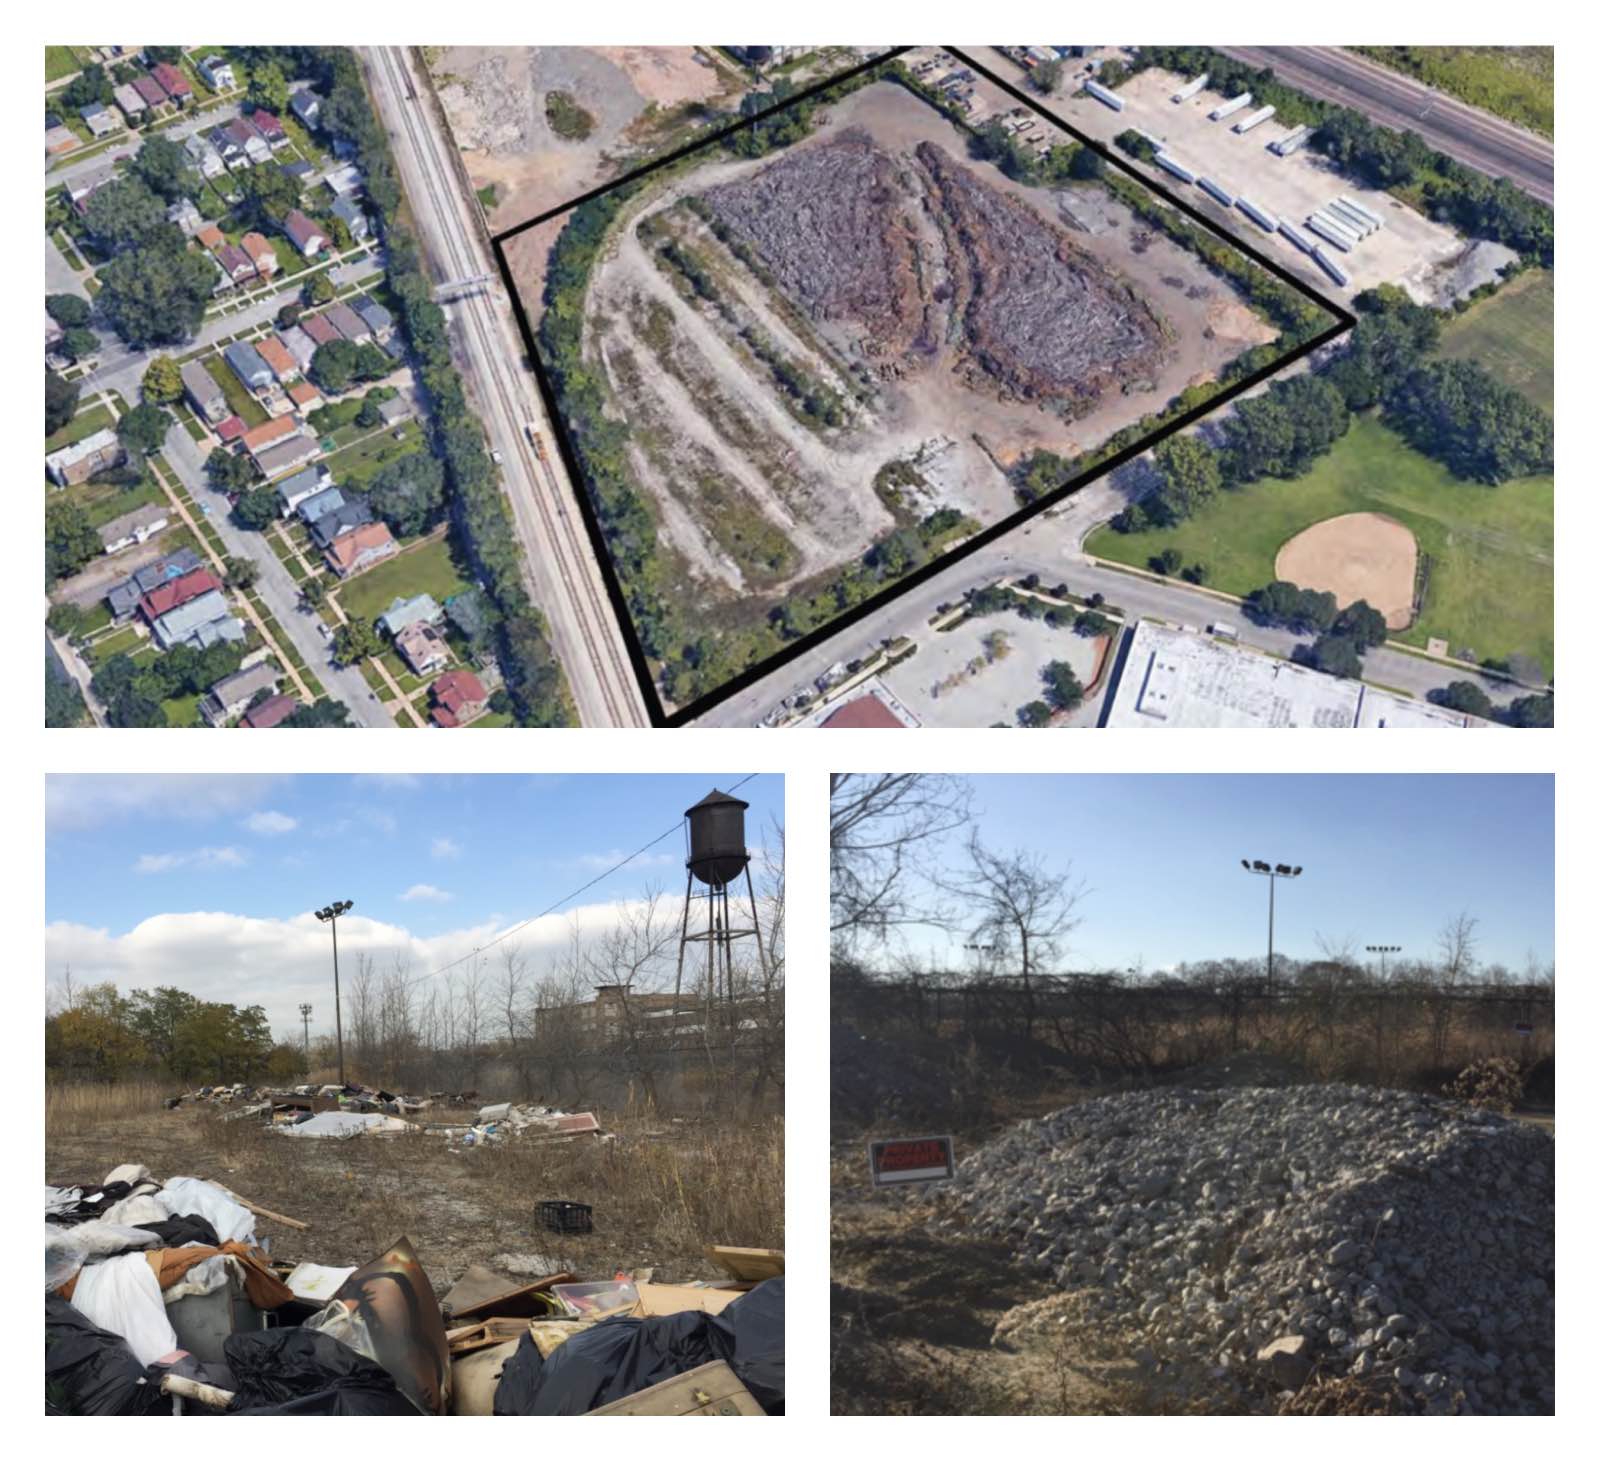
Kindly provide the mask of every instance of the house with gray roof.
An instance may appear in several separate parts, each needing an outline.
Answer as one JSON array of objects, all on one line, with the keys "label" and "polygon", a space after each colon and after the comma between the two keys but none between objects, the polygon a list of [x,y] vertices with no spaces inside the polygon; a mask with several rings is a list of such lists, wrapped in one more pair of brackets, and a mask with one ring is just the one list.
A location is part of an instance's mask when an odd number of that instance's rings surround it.
[{"label": "house with gray roof", "polygon": [[385,307],[369,296],[361,295],[349,300],[350,308],[364,321],[375,339],[381,342],[386,341],[393,332],[394,322],[392,313]]},{"label": "house with gray roof", "polygon": [[218,680],[200,703],[200,713],[210,725],[220,726],[242,714],[263,690],[275,694],[279,680],[278,671],[271,661],[263,661]]},{"label": "house with gray roof", "polygon": [[322,99],[317,92],[308,87],[294,92],[290,97],[290,108],[303,125],[310,129],[316,129],[320,123],[320,108]]},{"label": "house with gray roof", "polygon": [[97,139],[107,136],[121,129],[122,124],[104,103],[95,102],[80,108],[80,114],[91,132],[92,136]]},{"label": "house with gray roof", "polygon": [[122,515],[106,523],[98,529],[105,553],[113,554],[130,546],[144,542],[167,526],[169,521],[168,508],[151,504]]},{"label": "house with gray roof", "polygon": [[324,490],[302,500],[298,506],[297,511],[302,520],[308,527],[312,525],[323,515],[337,511],[345,505],[345,499],[338,486],[328,486]]},{"label": "house with gray roof", "polygon": [[178,644],[189,644],[196,648],[203,648],[222,641],[242,642],[245,636],[244,624],[229,612],[227,601],[221,591],[213,589],[185,603],[156,619],[152,627],[153,637],[161,649],[167,650]]},{"label": "house with gray roof", "polygon": [[348,304],[338,301],[328,306],[322,313],[327,321],[334,326],[345,339],[358,344],[365,343],[371,340],[372,332],[363,319]]},{"label": "house with gray roof", "polygon": [[310,526],[310,534],[319,549],[326,550],[339,537],[345,533],[375,521],[365,496],[357,496],[343,502],[337,509],[321,513]]},{"label": "house with gray roof", "polygon": [[314,437],[298,433],[252,453],[256,464],[269,482],[308,463],[321,454],[320,442]]},{"label": "house with gray roof", "polygon": [[279,340],[290,353],[303,372],[309,370],[318,344],[297,324],[285,329],[277,331]]},{"label": "house with gray roof", "polygon": [[423,593],[407,598],[398,597],[392,601],[387,610],[375,620],[376,626],[391,637],[398,635],[402,630],[419,623],[436,624],[443,616],[443,609],[429,593]]},{"label": "house with gray roof", "polygon": [[114,620],[120,623],[132,617],[144,597],[164,584],[178,579],[204,566],[197,551],[186,547],[138,570],[107,592],[106,598]]},{"label": "house with gray roof", "polygon": [[225,361],[244,385],[253,392],[269,391],[276,386],[276,375],[252,344],[246,341],[235,341],[223,350]]},{"label": "house with gray roof", "polygon": [[275,488],[283,517],[289,517],[308,500],[321,494],[331,483],[331,474],[326,467],[314,464],[298,471],[280,481]]},{"label": "house with gray roof", "polygon": [[230,415],[226,396],[221,386],[199,360],[187,362],[179,368],[186,398],[192,407],[207,423],[216,424]]},{"label": "house with gray roof", "polygon": [[370,236],[370,225],[364,210],[350,197],[340,197],[332,204],[329,211],[343,222],[356,242],[363,242]]}]

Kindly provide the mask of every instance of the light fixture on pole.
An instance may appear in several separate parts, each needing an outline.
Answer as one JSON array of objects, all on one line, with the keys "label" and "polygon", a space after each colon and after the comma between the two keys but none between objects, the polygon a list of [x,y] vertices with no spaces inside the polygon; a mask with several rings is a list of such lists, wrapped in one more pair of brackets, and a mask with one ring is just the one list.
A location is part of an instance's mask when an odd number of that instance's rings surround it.
[{"label": "light fixture on pole", "polygon": [[1399,945],[1367,945],[1366,950],[1369,954],[1376,953],[1380,955],[1380,979],[1386,982],[1386,957],[1389,952],[1398,953],[1402,951]]},{"label": "light fixture on pole", "polygon": [[335,989],[336,1035],[338,1055],[338,1078],[341,1085],[345,1082],[344,1056],[342,1041],[342,1019],[340,999],[337,948],[337,920],[353,907],[353,902],[348,900],[334,902],[314,912],[317,919],[328,924],[332,933],[333,966]]},{"label": "light fixture on pole", "polygon": [[309,1019],[314,1007],[309,1003],[300,1003],[299,1008],[303,1022],[303,1046],[307,1063],[307,1069],[309,1072]]},{"label": "light fixture on pole", "polygon": [[1291,879],[1299,876],[1303,870],[1300,866],[1291,866],[1283,863],[1271,864],[1261,860],[1241,859],[1242,866],[1249,873],[1265,876],[1269,879],[1269,925],[1267,971],[1267,990],[1269,997],[1274,993],[1274,953],[1275,889],[1276,881],[1281,878]]}]

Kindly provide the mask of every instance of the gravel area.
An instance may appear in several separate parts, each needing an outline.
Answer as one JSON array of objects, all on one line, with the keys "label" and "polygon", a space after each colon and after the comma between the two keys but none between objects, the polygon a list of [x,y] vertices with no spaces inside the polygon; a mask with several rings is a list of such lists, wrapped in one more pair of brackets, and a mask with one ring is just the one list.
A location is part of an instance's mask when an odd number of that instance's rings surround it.
[{"label": "gravel area", "polygon": [[1168,1090],[1106,1097],[1024,1123],[964,1160],[952,1186],[932,1195],[935,1233],[959,1230],[1006,1243],[1019,1261],[1047,1271],[1061,1289],[1090,1292],[1106,1324],[1144,1336],[1135,1358],[1153,1374],[1188,1372],[1244,1393],[1294,1392],[1313,1382],[1384,1387],[1392,1408],[1420,1414],[1554,1412],[1554,1140],[1532,1126],[1416,1094],[1341,1086],[1284,1089]]}]

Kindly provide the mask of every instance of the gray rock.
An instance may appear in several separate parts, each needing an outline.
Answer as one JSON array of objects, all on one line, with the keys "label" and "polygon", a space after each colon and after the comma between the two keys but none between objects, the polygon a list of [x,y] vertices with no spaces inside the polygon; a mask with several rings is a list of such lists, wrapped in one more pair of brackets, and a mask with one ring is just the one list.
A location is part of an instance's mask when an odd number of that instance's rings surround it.
[{"label": "gray rock", "polygon": [[1274,1384],[1287,1389],[1298,1389],[1310,1375],[1313,1365],[1310,1339],[1302,1335],[1283,1335],[1273,1340],[1258,1351],[1256,1358]]}]

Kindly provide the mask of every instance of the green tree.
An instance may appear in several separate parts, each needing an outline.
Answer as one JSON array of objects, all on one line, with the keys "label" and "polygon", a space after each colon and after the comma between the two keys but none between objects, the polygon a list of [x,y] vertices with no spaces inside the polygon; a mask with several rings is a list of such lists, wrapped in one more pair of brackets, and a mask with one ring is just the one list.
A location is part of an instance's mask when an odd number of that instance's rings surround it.
[{"label": "green tree", "polygon": [[214,489],[227,493],[242,491],[256,480],[256,470],[248,457],[237,455],[221,447],[216,447],[206,458],[204,469],[208,482]]},{"label": "green tree", "polygon": [[299,205],[301,189],[299,183],[281,168],[270,164],[263,164],[250,169],[242,175],[241,188],[243,198],[237,209],[240,218],[254,228],[264,231],[277,230],[288,213]]},{"label": "green tree", "polygon": [[99,535],[81,504],[75,500],[54,497],[45,508],[45,529],[46,578],[48,586],[70,575],[104,551]]},{"label": "green tree", "polygon": [[162,407],[146,402],[132,408],[122,415],[117,422],[117,432],[119,439],[132,458],[153,455],[164,443],[169,429],[173,424],[173,417]]},{"label": "green tree", "polygon": [[52,604],[46,615],[46,623],[49,630],[58,637],[73,638],[81,629],[86,613],[79,604],[69,600],[60,603]]},{"label": "green tree", "polygon": [[64,328],[89,326],[93,315],[93,309],[89,301],[75,294],[68,293],[48,294],[45,299],[46,313]]},{"label": "green tree", "polygon": [[311,378],[321,390],[329,394],[341,394],[354,383],[359,359],[358,348],[352,341],[336,340],[319,345],[316,349],[311,362],[310,371]]},{"label": "green tree", "polygon": [[1068,166],[1068,176],[1077,181],[1087,181],[1101,179],[1107,171],[1106,162],[1099,152],[1087,146],[1080,144],[1072,151]]},{"label": "green tree", "polygon": [[371,621],[361,618],[352,618],[337,630],[334,639],[334,659],[341,665],[352,665],[381,653],[382,643]]},{"label": "green tree", "polygon": [[1508,725],[1521,728],[1544,728],[1554,726],[1554,692],[1517,697],[1507,708],[1505,719]]},{"label": "green tree", "polygon": [[263,62],[250,67],[249,82],[246,92],[247,98],[253,108],[262,108],[274,114],[280,114],[289,106],[289,90],[288,81],[281,66],[273,62]]},{"label": "green tree", "polygon": [[1474,681],[1453,681],[1438,695],[1438,703],[1453,710],[1487,719],[1493,717],[1494,705],[1490,696]]},{"label": "green tree", "polygon": [[45,371],[45,407],[44,430],[46,437],[51,436],[64,427],[75,417],[79,398],[79,386],[74,382],[69,381],[47,367]]},{"label": "green tree", "polygon": [[217,278],[216,265],[206,254],[185,249],[176,229],[171,230],[176,241],[119,254],[101,269],[99,305],[123,342],[137,348],[183,343],[192,338],[201,325]]},{"label": "green tree", "polygon": [[141,383],[141,394],[144,401],[158,405],[173,405],[182,398],[184,391],[180,367],[173,357],[163,354],[154,357],[142,376]]},{"label": "green tree", "polygon": [[256,531],[263,531],[280,517],[280,506],[275,489],[265,484],[245,491],[233,507],[233,517],[243,527]]},{"label": "green tree", "polygon": [[227,581],[235,589],[246,590],[253,586],[259,579],[261,570],[259,565],[253,558],[230,556],[225,559],[224,568]]},{"label": "green tree", "polygon": [[337,292],[325,269],[312,275],[303,288],[303,296],[306,304],[311,307],[317,307],[332,302]]},{"label": "green tree", "polygon": [[87,718],[87,707],[77,683],[58,674],[47,664],[45,668],[45,725],[50,728],[69,728],[82,725]]},{"label": "green tree", "polygon": [[1017,713],[1017,724],[1025,728],[1043,728],[1049,726],[1053,713],[1049,705],[1044,700],[1035,700],[1020,707]]},{"label": "green tree", "polygon": [[100,340],[92,329],[76,327],[65,330],[61,343],[61,351],[73,364],[94,358],[100,351]]},{"label": "green tree", "polygon": [[374,512],[399,536],[410,537],[421,533],[442,513],[445,499],[445,483],[443,465],[429,453],[415,452],[401,457],[379,469],[372,480],[368,499]]},{"label": "green tree", "polygon": [[1332,632],[1349,639],[1362,651],[1384,644],[1387,636],[1386,618],[1364,600],[1357,600],[1341,611],[1332,626]]},{"label": "green tree", "polygon": [[280,724],[280,728],[351,728],[349,707],[341,701],[324,698],[309,706],[300,704]]},{"label": "green tree", "polygon": [[1059,59],[1050,59],[1039,63],[1034,67],[1028,78],[1031,85],[1042,94],[1049,95],[1055,91],[1061,78],[1062,67]]},{"label": "green tree", "polygon": [[1091,609],[1078,614],[1074,623],[1075,632],[1086,638],[1097,638],[1109,633],[1112,627],[1111,621],[1103,614]]},{"label": "green tree", "polygon": [[167,220],[164,201],[139,179],[131,176],[105,183],[91,194],[84,210],[84,224],[98,245],[108,252],[120,252],[145,247],[164,235],[182,237],[176,227]]},{"label": "green tree", "polygon": [[1055,711],[1069,712],[1075,710],[1082,704],[1085,692],[1072,666],[1064,661],[1051,661],[1042,668],[1041,677],[1045,685],[1045,699]]},{"label": "green tree", "polygon": [[1317,638],[1306,656],[1312,666],[1328,674],[1343,678],[1360,679],[1362,671],[1362,662],[1360,652],[1353,640],[1346,636],[1334,634],[1325,634]]},{"label": "green tree", "polygon": [[1174,516],[1181,519],[1190,517],[1218,494],[1222,486],[1222,470],[1216,451],[1196,435],[1186,434],[1168,438],[1159,444],[1154,451],[1154,462],[1162,477],[1161,496],[1164,503]]},{"label": "green tree", "polygon": [[130,171],[154,194],[169,204],[184,198],[197,198],[202,190],[202,180],[183,145],[157,132],[146,137],[129,162]]}]

